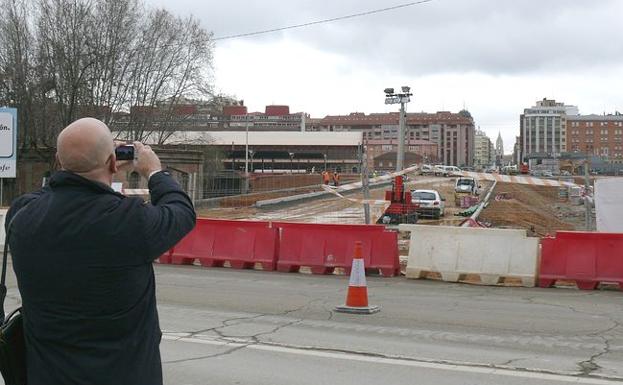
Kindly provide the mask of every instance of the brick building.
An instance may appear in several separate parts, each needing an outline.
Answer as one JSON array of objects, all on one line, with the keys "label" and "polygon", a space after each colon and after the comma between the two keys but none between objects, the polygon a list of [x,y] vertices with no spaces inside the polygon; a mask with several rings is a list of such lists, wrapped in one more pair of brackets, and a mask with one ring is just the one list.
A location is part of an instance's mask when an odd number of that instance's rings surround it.
[{"label": "brick building", "polygon": [[[291,113],[288,105],[266,105],[264,112],[248,112],[248,108],[240,103],[216,106],[210,101],[202,101],[184,100],[178,105],[162,107],[150,107],[138,106],[132,107],[129,114],[119,114],[115,122],[115,128],[123,130],[131,118],[138,119],[144,118],[152,124],[161,126],[166,124],[176,131],[245,131],[247,128],[252,131],[303,131],[309,115],[303,112]],[[164,113],[165,109],[172,109],[172,116]]]},{"label": "brick building", "polygon": [[623,163],[623,114],[617,113],[609,115],[583,115],[568,117],[566,121],[567,139],[567,149],[571,152],[581,153],[591,156],[596,156],[609,163]]},{"label": "brick building", "polygon": [[[393,139],[384,140],[378,139],[369,139],[365,141],[366,152],[368,163],[368,169],[373,170],[395,171],[396,165],[398,141]],[[415,139],[407,138],[405,142],[405,166],[415,163],[434,163],[438,158],[438,146],[436,143],[426,140]]]},{"label": "brick building", "polygon": [[[15,198],[25,193],[38,190],[42,187],[44,179],[48,177],[58,169],[58,165],[54,160],[55,149],[47,148],[40,148],[36,150],[22,151],[18,152],[17,175],[16,179],[3,179],[2,205],[6,206]],[[186,192],[194,199],[201,199],[204,171],[204,157],[202,152],[181,148],[157,146],[153,146],[161,160],[163,167],[168,170]],[[147,188],[147,182],[134,172],[120,172],[114,176],[114,182],[122,182],[124,188]]]},{"label": "brick building", "polygon": [[[406,113],[406,141],[427,141],[437,146],[435,157],[431,154],[429,162],[439,162],[447,165],[468,166],[473,165],[474,145],[474,122],[468,111],[457,113],[442,111],[433,114],[429,113]],[[310,131],[358,131],[362,132],[365,147],[369,142],[386,146],[386,152],[392,152],[398,138],[399,120],[399,112],[393,113],[373,113],[367,115],[363,113],[352,113],[348,115],[328,116],[321,119],[310,120],[305,128]],[[420,146],[411,146],[405,142],[406,159],[411,151],[421,157],[430,156],[423,151],[429,151],[430,147],[426,145]],[[369,159],[369,164],[374,162]]]}]

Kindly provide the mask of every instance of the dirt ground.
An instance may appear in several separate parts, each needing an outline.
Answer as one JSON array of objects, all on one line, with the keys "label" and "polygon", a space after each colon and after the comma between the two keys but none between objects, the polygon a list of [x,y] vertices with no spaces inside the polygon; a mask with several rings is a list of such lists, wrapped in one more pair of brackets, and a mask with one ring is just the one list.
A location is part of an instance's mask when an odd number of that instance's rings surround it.
[{"label": "dirt ground", "polygon": [[[584,207],[571,205],[567,200],[563,201],[558,197],[559,192],[557,187],[549,187],[502,183],[498,183],[494,195],[504,195],[507,199],[497,201],[492,198],[488,206],[483,211],[479,220],[497,228],[518,228],[527,230],[529,235],[542,237],[548,234],[554,234],[556,230],[581,230],[584,225]],[[339,223],[364,224],[362,204],[345,199],[329,196],[328,197],[285,206],[260,209],[253,207],[226,207],[198,210],[198,214],[205,217],[235,219],[270,220],[316,223]],[[458,226],[465,218],[454,214],[462,210],[454,204],[454,178],[430,177],[419,176],[411,179],[407,184],[408,189],[433,189],[439,191],[442,196],[446,198],[446,215],[438,220],[421,218],[419,224]],[[388,187],[371,190],[371,199],[383,199],[385,191]],[[383,212],[383,206],[374,206],[372,210],[372,222],[376,221]],[[482,191],[487,192],[491,182],[481,181]],[[361,193],[347,195],[347,198],[362,199]]]},{"label": "dirt ground", "polygon": [[[362,204],[345,199],[332,196],[284,206],[261,209],[253,207],[235,207],[238,198],[232,198],[228,204],[222,204],[220,208],[206,209],[198,209],[198,215],[205,217],[234,219],[279,220],[298,222],[321,223],[339,223],[360,224],[364,223],[363,209]],[[454,178],[436,178],[419,176],[411,179],[407,184],[408,189],[433,189],[439,191],[441,195],[446,198],[446,215],[438,220],[426,218],[421,218],[418,223],[424,224],[456,226],[466,218],[453,215],[462,210],[454,205]],[[384,199],[385,191],[391,187],[387,186],[370,190],[371,199]],[[371,206],[372,223],[380,217],[384,210],[384,206]],[[363,198],[361,193],[347,194],[347,198],[359,199]],[[488,189],[488,182],[482,182],[483,189]],[[280,193],[270,198],[288,195],[288,193]],[[250,201],[238,206],[246,206],[255,202]],[[264,199],[268,199],[269,195],[259,194]]]},{"label": "dirt ground", "polygon": [[532,186],[520,184],[498,183],[495,190],[495,195],[505,194],[509,199],[498,200],[492,199],[489,205],[482,213],[479,220],[491,223],[492,227],[503,228],[515,228],[526,229],[530,235],[543,237],[548,234],[554,234],[556,230],[579,230],[584,229],[585,214],[584,206],[573,205],[566,200],[559,199],[559,187]]}]

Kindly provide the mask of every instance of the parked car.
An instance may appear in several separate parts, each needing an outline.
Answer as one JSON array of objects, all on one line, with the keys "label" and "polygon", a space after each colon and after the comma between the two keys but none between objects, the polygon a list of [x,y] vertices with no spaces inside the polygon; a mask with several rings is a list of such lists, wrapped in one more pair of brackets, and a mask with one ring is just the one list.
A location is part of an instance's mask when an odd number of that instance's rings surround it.
[{"label": "parked car", "polygon": [[553,175],[551,171],[547,170],[534,170],[530,172],[530,175],[536,177],[553,177]]},{"label": "parked car", "polygon": [[447,176],[460,176],[462,172],[462,171],[459,167],[453,166],[445,166],[445,169],[447,173]]},{"label": "parked car", "polygon": [[467,193],[473,195],[479,195],[480,191],[479,192],[480,186],[475,178],[469,177],[458,177],[455,183],[455,193]]},{"label": "parked car", "polygon": [[447,166],[443,165],[435,165],[434,168],[434,175],[437,176],[444,176],[444,177],[448,176],[448,173],[445,168]]},{"label": "parked car", "polygon": [[425,164],[420,167],[420,174],[423,175],[430,175],[434,174],[435,170],[434,166],[428,165],[429,164]]},{"label": "parked car", "polygon": [[421,216],[429,216],[438,219],[445,214],[445,198],[441,197],[438,191],[434,190],[412,190],[412,202],[419,205],[418,212]]}]

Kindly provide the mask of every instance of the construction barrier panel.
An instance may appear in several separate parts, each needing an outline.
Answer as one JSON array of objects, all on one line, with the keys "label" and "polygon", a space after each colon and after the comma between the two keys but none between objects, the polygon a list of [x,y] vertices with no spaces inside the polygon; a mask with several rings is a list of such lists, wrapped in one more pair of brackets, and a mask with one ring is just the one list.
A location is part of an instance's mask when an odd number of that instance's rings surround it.
[{"label": "construction barrier panel", "polygon": [[600,282],[617,283],[623,290],[623,233],[607,233],[558,231],[554,237],[543,238],[542,244],[539,283],[539,287],[552,287],[558,280],[575,281],[579,289],[588,290],[594,290]]},{"label": "construction barrier panel", "polygon": [[409,253],[406,274],[407,278],[424,278],[428,272],[439,273],[444,281],[456,282],[463,279],[467,275],[479,275],[481,283],[493,285],[500,283],[507,278],[521,279],[522,285],[528,287],[533,287],[535,283],[539,238],[527,238],[525,230],[498,229],[418,225],[399,225],[400,231],[411,231]]},{"label": "construction barrier panel", "polygon": [[233,268],[253,268],[256,263],[261,263],[263,270],[274,270],[276,265],[278,242],[278,229],[270,227],[270,222],[219,220],[198,218],[196,227],[174,247],[169,256],[165,255],[160,257],[161,263],[184,264],[193,264],[196,259],[203,266],[216,267],[221,266],[228,261]]},{"label": "construction barrier panel", "polygon": [[284,272],[292,272],[297,271],[302,267],[309,267],[313,274],[331,274],[335,268],[343,268],[346,274],[350,273],[354,251],[354,247],[356,240],[362,242],[362,250],[366,268],[377,270],[384,276],[394,276],[400,274],[400,270],[397,239],[397,232],[386,231],[384,226],[378,225],[347,225],[272,222],[272,226],[280,230],[280,237],[277,270]]}]

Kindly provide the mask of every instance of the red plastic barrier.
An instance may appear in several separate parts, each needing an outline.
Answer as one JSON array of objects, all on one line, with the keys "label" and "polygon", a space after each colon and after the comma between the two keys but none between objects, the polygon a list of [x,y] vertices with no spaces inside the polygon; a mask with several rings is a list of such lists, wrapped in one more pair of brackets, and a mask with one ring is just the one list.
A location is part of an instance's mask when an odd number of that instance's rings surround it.
[{"label": "red plastic barrier", "polygon": [[273,222],[272,226],[280,228],[280,242],[277,266],[277,270],[285,272],[298,271],[302,265],[309,267],[314,274],[328,274],[333,272],[335,268],[344,268],[346,273],[350,272],[354,250],[355,241],[361,241],[363,245],[363,254],[366,268],[379,270],[383,276],[391,276],[398,275],[400,271],[398,252],[397,233],[385,231],[385,226],[369,225],[340,225]]},{"label": "red plastic barrier", "polygon": [[623,289],[623,233],[569,232],[561,232],[556,233],[556,238],[543,238],[542,246],[539,281],[539,287],[551,287],[558,280],[574,280],[580,289],[587,290],[595,289],[600,282],[609,282],[618,283],[620,288]]},{"label": "red plastic barrier", "polygon": [[165,264],[170,264],[171,262],[171,255],[173,251],[173,248],[172,248],[166,252],[157,259],[155,261],[156,263]]},{"label": "red plastic barrier", "polygon": [[261,263],[263,270],[274,270],[276,265],[278,242],[278,229],[270,228],[269,222],[218,220],[198,218],[196,227],[174,247],[171,256],[171,264],[192,264],[196,258],[204,266],[222,266],[227,260],[233,268],[253,268],[256,263]]}]

